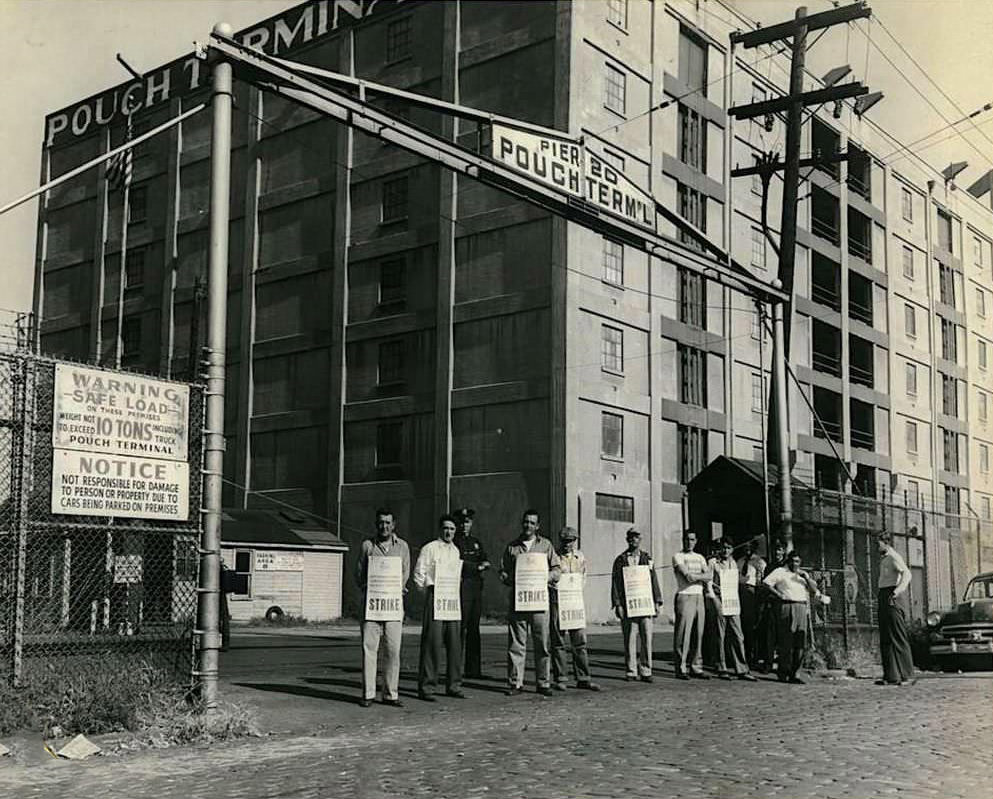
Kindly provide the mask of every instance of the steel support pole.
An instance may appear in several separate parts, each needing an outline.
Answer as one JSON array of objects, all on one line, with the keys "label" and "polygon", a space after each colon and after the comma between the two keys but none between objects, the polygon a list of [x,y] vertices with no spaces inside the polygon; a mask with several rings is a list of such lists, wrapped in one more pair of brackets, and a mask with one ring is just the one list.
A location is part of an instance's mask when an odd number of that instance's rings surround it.
[{"label": "steel support pole", "polygon": [[[228,256],[229,244],[229,202],[231,151],[232,67],[228,61],[216,60],[213,65],[210,210],[208,284],[208,326],[205,449],[203,477],[203,531],[201,551],[198,611],[199,663],[198,673],[201,695],[208,712],[216,709],[218,685],[218,651],[221,643],[219,610],[222,484],[224,449],[224,410]],[[234,31],[226,22],[214,26],[214,33],[230,37]]]},{"label": "steel support pole", "polygon": [[784,326],[784,303],[773,303],[774,334],[773,375],[776,404],[776,442],[777,448],[776,453],[779,472],[780,508],[780,527],[779,534],[788,552],[793,548],[793,520],[789,449],[788,412],[786,374],[786,340]]}]

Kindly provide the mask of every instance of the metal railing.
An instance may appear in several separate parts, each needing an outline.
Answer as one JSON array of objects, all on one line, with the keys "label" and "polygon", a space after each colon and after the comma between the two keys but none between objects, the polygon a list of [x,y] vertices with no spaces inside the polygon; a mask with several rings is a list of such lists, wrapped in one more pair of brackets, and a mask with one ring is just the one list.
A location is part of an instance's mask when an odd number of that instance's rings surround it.
[{"label": "metal railing", "polygon": [[812,216],[811,223],[811,232],[815,235],[828,241],[833,245],[838,246],[840,242],[839,233],[836,223],[823,221],[816,216]]},{"label": "metal railing", "polygon": [[836,311],[840,311],[841,307],[841,303],[840,294],[837,286],[830,287],[815,283],[811,284],[811,298],[816,302],[831,308]]},{"label": "metal railing", "polygon": [[812,355],[812,365],[814,370],[837,377],[841,377],[841,358],[839,353],[825,353],[814,351]]},{"label": "metal railing", "polygon": [[849,254],[858,258],[868,264],[872,264],[872,252],[871,241],[863,240],[849,234],[848,241],[848,248]]},{"label": "metal railing", "polygon": [[864,368],[850,362],[849,365],[849,376],[850,382],[857,384],[866,386],[870,388],[874,388],[874,370],[871,368]]},{"label": "metal railing", "polygon": [[849,316],[870,326],[873,326],[873,309],[871,305],[867,305],[851,297],[849,299]]},{"label": "metal railing", "polygon": [[862,430],[852,426],[850,434],[852,446],[869,450],[874,450],[874,432],[870,430]]},{"label": "metal railing", "polygon": [[841,423],[824,419],[821,414],[821,424],[815,425],[814,432],[814,436],[818,438],[827,438],[838,443],[843,442],[843,435]]}]

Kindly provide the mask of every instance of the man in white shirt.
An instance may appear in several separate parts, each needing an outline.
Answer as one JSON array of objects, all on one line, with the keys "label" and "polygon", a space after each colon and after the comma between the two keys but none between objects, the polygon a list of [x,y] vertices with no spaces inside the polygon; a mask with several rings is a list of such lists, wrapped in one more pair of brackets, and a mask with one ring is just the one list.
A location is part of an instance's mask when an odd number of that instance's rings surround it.
[{"label": "man in white shirt", "polygon": [[413,574],[413,583],[424,595],[424,602],[419,664],[418,691],[419,699],[434,702],[438,675],[438,667],[444,647],[447,657],[446,680],[446,694],[455,698],[465,698],[460,686],[462,666],[461,635],[461,620],[439,620],[435,618],[435,586],[437,569],[446,567],[455,578],[457,588],[461,575],[461,552],[453,542],[456,531],[456,523],[452,516],[445,514],[439,518],[439,537],[424,545],[419,554]]},{"label": "man in white shirt", "polygon": [[750,673],[745,654],[745,642],[741,622],[741,609],[740,570],[733,557],[734,543],[725,537],[714,549],[714,557],[707,563],[714,578],[707,586],[706,594],[714,610],[717,633],[718,665],[719,678],[729,680],[735,676],[740,680],[757,681]]},{"label": "man in white shirt", "polygon": [[820,599],[821,593],[809,574],[800,568],[801,558],[796,552],[788,552],[784,565],[775,569],[765,578],[764,583],[779,601],[778,614],[778,680],[793,684],[803,684],[803,680],[796,675],[803,663],[807,646],[807,632],[809,613],[809,594]]},{"label": "man in white shirt", "polygon": [[757,640],[759,631],[756,626],[758,621],[758,600],[757,595],[758,587],[765,575],[766,561],[757,554],[755,538],[745,543],[743,556],[736,561],[739,572],[739,594],[741,609],[740,618],[742,630],[744,636],[746,657],[749,665],[754,666],[757,662]]},{"label": "man in white shirt", "polygon": [[913,662],[907,626],[907,590],[911,583],[912,575],[903,558],[892,546],[892,535],[884,532],[879,535],[877,542],[880,556],[878,591],[878,611],[880,646],[884,677],[876,684],[897,685],[913,680]]},{"label": "man in white shirt", "polygon": [[685,530],[683,537],[683,550],[673,555],[672,563],[677,584],[675,603],[674,664],[677,679],[709,679],[703,671],[702,649],[705,620],[704,586],[713,578],[704,557],[694,551],[697,541],[696,533]]}]

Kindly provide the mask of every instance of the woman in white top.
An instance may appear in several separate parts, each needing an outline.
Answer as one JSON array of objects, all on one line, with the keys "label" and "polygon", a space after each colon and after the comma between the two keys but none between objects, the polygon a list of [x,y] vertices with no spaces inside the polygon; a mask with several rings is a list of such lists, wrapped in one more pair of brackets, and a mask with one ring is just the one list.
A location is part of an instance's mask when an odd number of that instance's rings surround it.
[{"label": "woman in white top", "polygon": [[803,681],[796,674],[802,665],[807,647],[807,632],[809,612],[809,594],[819,598],[821,593],[809,574],[800,568],[801,558],[797,553],[791,551],[786,557],[784,565],[775,569],[764,579],[764,583],[780,602],[778,610],[778,648],[779,652],[778,679],[782,682],[802,685]]}]

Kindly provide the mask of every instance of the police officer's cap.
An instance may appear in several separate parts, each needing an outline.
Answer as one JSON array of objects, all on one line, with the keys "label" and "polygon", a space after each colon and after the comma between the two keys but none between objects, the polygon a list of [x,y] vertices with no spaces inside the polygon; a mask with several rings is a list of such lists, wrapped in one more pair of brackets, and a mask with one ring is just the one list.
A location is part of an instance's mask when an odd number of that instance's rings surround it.
[{"label": "police officer's cap", "polygon": [[640,537],[641,535],[640,531],[635,528],[636,527],[632,527],[627,530],[626,537],[629,541],[632,537],[636,536]]},{"label": "police officer's cap", "polygon": [[456,519],[466,519],[464,518],[473,519],[475,514],[475,510],[469,507],[464,507],[456,510],[453,515],[454,515]]}]

